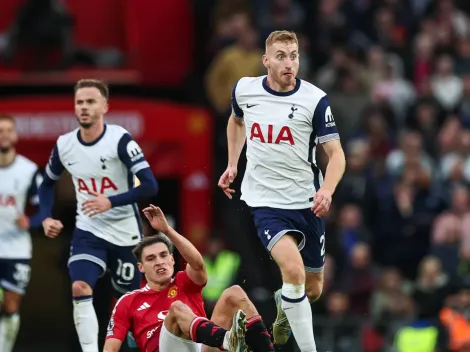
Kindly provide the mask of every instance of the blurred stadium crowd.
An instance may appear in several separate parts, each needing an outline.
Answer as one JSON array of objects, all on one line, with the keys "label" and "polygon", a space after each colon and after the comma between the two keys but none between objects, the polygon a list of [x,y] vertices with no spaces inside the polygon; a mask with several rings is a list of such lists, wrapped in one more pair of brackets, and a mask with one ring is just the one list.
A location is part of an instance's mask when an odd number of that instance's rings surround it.
[{"label": "blurred stadium crowd", "polygon": [[[299,76],[328,92],[347,157],[347,171],[334,196],[333,206],[327,218],[327,257],[325,269],[325,287],[322,299],[313,305],[315,332],[319,351],[331,350],[336,352],[421,351],[406,339],[431,336],[437,341],[438,351],[470,351],[470,0],[194,0],[195,34],[195,71],[190,79],[195,94],[179,99],[209,106],[213,110],[215,131],[214,152],[215,167],[214,180],[225,170],[227,160],[225,128],[229,113],[232,87],[240,77],[265,74],[261,59],[264,38],[274,29],[296,30],[300,39],[301,65]],[[236,282],[247,288],[265,316],[272,313],[271,291],[278,286],[279,276],[257,239],[246,208],[240,201],[228,202],[214,185],[214,237],[207,248],[206,263],[215,263],[215,258],[222,258],[226,269],[216,283],[212,283],[206,293],[209,308],[220,290]],[[122,57],[114,51],[98,56],[111,67],[119,66]],[[53,38],[57,42],[66,39],[70,23],[62,18],[53,23],[63,29],[62,36]],[[13,52],[8,36],[0,41],[9,59]],[[70,53],[70,46],[63,44],[64,53]],[[214,264],[212,275],[218,275]],[[243,173],[243,160],[238,173]]]}]

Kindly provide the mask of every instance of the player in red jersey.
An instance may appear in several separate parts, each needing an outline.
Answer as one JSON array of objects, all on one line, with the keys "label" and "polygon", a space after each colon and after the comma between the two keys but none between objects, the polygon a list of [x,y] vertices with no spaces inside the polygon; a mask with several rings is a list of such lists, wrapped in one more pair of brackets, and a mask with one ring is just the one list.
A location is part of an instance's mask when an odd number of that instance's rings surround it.
[{"label": "player in red jersey", "polygon": [[[201,255],[191,243],[168,225],[164,216],[160,209],[151,205],[143,211],[153,228],[168,236],[159,235],[145,238],[133,251],[139,262],[139,270],[145,274],[148,283],[144,288],[132,292],[122,297],[117,303],[109,324],[105,352],[118,352],[128,330],[132,331],[140,350],[147,352],[195,352],[199,350],[197,342],[223,350],[240,352],[248,350],[244,339],[254,351],[273,351],[271,340],[261,319],[252,304],[239,287],[231,288],[225,296],[229,305],[218,308],[216,316],[225,326],[232,325],[229,331],[206,319],[201,292],[207,280],[207,275]],[[185,271],[179,272],[173,277],[174,258],[171,254],[172,241],[188,264]],[[237,307],[245,307],[248,314],[248,324],[245,318],[246,313]],[[232,322],[227,323],[227,314],[233,314]]]}]

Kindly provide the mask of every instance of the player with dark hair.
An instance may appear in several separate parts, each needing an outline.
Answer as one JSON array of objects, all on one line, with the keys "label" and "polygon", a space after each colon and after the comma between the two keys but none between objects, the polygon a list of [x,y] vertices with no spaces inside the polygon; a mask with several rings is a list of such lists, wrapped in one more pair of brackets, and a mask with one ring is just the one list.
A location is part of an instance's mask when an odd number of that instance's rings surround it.
[{"label": "player with dark hair", "polygon": [[[143,210],[152,227],[164,234],[147,237],[133,250],[138,260],[139,269],[145,276],[148,283],[144,288],[132,292],[122,297],[115,306],[108,328],[104,352],[118,352],[128,331],[132,330],[138,346],[141,351],[182,352],[197,352],[200,347],[196,343],[203,344],[202,351],[211,351],[210,346],[216,349],[238,352],[246,351],[248,347],[254,352],[264,352],[273,351],[273,344],[262,320],[254,306],[240,287],[235,286],[226,290],[215,308],[212,322],[206,318],[203,305],[202,290],[207,281],[207,274],[202,256],[190,242],[169,226],[161,209],[152,205]],[[174,259],[172,253],[173,243],[187,263],[186,270],[177,272],[174,276]]]},{"label": "player with dark hair", "polygon": [[39,205],[37,193],[42,177],[36,164],[24,157],[16,153],[15,146],[18,139],[14,118],[8,115],[0,115],[0,243],[0,297],[0,319],[0,352],[12,352],[19,328],[20,321],[19,312],[21,301],[30,280],[30,262],[32,254],[32,243],[28,229],[34,227],[39,227],[41,223],[41,218],[39,213],[31,217],[25,216],[25,208],[28,203],[35,206]]},{"label": "player with dark hair", "polygon": [[[63,228],[62,223],[51,216],[54,198],[54,185],[65,169],[71,174],[75,189],[77,201],[76,227],[73,236],[70,257],[68,263],[72,283],[73,305],[73,318],[83,352],[98,352],[98,321],[93,305],[93,290],[98,279],[109,269],[111,273],[111,282],[117,297],[140,287],[141,276],[132,249],[140,241],[142,233],[141,221],[137,207],[137,202],[157,193],[157,183],[139,145],[123,127],[104,123],[104,116],[108,111],[109,90],[106,84],[98,80],[88,79],[78,81],[75,87],[75,112],[79,126],[76,130],[59,137],[49,160],[43,182],[39,191],[41,212],[45,234],[51,238],[55,238]],[[135,187],[134,182],[136,176],[140,181],[140,185]]]}]

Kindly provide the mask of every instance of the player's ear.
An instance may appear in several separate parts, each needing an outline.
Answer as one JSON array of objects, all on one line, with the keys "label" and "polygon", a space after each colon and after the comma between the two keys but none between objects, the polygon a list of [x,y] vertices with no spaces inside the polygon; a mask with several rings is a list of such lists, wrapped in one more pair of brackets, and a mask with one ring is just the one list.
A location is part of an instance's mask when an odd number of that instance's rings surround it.
[{"label": "player's ear", "polygon": [[268,70],[270,66],[269,64],[269,60],[266,54],[262,56],[262,62],[264,66],[265,66]]},{"label": "player's ear", "polygon": [[18,134],[16,130],[16,128],[15,128],[12,135],[12,144],[15,145],[18,141]]},{"label": "player's ear", "polygon": [[137,264],[138,268],[138,270],[142,273],[144,273],[144,271],[142,263],[138,262]]},{"label": "player's ear", "polygon": [[175,263],[174,255],[172,253],[171,255],[171,264],[174,265]]},{"label": "player's ear", "polygon": [[107,101],[106,101],[104,105],[104,109],[103,113],[105,114],[107,113],[109,109],[109,105]]}]

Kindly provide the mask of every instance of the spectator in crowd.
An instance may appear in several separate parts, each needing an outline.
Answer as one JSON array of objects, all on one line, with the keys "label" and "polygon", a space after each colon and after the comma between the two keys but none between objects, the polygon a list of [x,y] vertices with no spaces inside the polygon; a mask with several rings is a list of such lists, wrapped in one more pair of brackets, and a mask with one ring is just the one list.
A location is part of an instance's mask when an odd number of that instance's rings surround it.
[{"label": "spectator in crowd", "polygon": [[226,249],[222,239],[218,237],[214,237],[209,240],[207,253],[203,257],[208,275],[208,281],[202,292],[208,317],[210,316],[217,302],[223,291],[233,285],[237,279],[240,263],[240,256],[236,253]]},{"label": "spectator in crowd", "polygon": [[18,13],[13,25],[8,32],[7,39],[7,43],[3,53],[3,59],[8,63],[12,62],[15,58],[20,48],[34,48],[37,52],[38,69],[44,69],[47,61],[47,55],[51,49],[59,49],[62,57],[62,65],[70,63],[73,58],[73,39],[72,35],[73,25],[73,19],[65,7],[63,1],[53,0],[29,0],[23,4]]},{"label": "spectator in crowd", "polygon": [[372,262],[370,246],[366,243],[358,242],[352,246],[349,256],[349,261],[343,269],[339,279],[339,284],[343,291],[349,295],[349,299],[351,303],[351,312],[360,315],[368,314],[370,298],[375,287],[377,276],[376,268]]},{"label": "spectator in crowd", "polygon": [[317,346],[319,350],[331,350],[339,352],[360,352],[358,341],[359,340],[359,336],[355,317],[351,310],[351,303],[349,299],[348,294],[340,290],[332,290],[326,299],[326,308],[328,316],[327,329],[322,329],[316,334]]},{"label": "spectator in crowd", "polygon": [[435,70],[432,79],[432,87],[433,93],[438,102],[448,111],[454,110],[458,105],[462,97],[463,91],[463,86],[461,78],[454,73],[454,60],[449,54],[443,54],[437,58]]},{"label": "spectator in crowd", "polygon": [[435,312],[429,309],[429,307],[416,300],[416,309],[417,311],[416,318],[406,324],[397,331],[394,340],[394,350],[397,352],[443,352],[448,351],[448,334],[447,330],[440,321]]},{"label": "spectator in crowd", "polygon": [[469,281],[464,281],[461,285],[456,298],[452,305],[447,306],[442,309],[440,313],[440,319],[442,323],[446,328],[449,335],[449,342],[448,346],[450,351],[467,351],[470,347],[470,286]]},{"label": "spectator in crowd", "polygon": [[413,298],[429,312],[433,312],[437,315],[443,304],[446,297],[450,291],[449,286],[450,282],[447,274],[443,272],[442,264],[438,258],[430,256],[424,258],[420,264],[419,269],[418,276],[416,280],[415,289],[413,293]]},{"label": "spectator in crowd", "polygon": [[220,115],[229,116],[231,105],[231,92],[234,85],[239,79],[245,76],[259,76],[262,72],[261,57],[263,53],[258,44],[258,34],[256,29],[247,24],[245,28],[241,30],[239,35],[235,44],[224,49],[215,57],[207,73],[206,81],[207,93],[213,107]]},{"label": "spectator in crowd", "polygon": [[397,269],[391,267],[383,270],[377,289],[373,294],[370,301],[370,306],[371,322],[374,327],[389,339],[393,336],[398,327],[409,321],[413,313],[413,303],[409,296],[412,291],[412,284],[401,275]]}]

